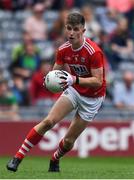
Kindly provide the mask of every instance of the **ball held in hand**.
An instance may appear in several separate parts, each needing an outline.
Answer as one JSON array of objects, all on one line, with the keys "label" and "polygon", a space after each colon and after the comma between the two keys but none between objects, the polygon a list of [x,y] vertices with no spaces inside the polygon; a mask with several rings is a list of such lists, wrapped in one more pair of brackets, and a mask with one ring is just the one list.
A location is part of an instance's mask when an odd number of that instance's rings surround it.
[{"label": "ball held in hand", "polygon": [[51,71],[46,75],[45,80],[45,85],[48,90],[54,93],[57,93],[63,91],[62,84],[61,86],[62,79],[60,78],[63,74],[63,72],[59,70],[53,70]]}]

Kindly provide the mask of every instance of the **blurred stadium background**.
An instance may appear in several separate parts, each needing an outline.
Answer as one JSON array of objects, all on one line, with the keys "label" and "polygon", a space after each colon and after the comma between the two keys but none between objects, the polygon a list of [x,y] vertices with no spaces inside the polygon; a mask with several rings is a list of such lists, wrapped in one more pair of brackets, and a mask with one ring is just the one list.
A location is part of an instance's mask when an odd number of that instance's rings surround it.
[{"label": "blurred stadium background", "polygon": [[[94,122],[87,128],[78,140],[74,148],[69,155],[82,157],[97,156],[134,156],[133,142],[134,134],[134,46],[134,1],[132,0],[53,0],[1,0],[0,3],[0,135],[1,139],[0,156],[12,156],[16,151],[18,147],[31,127],[39,121],[46,115],[57,98],[60,94],[55,95],[50,93],[42,86],[43,82],[43,75],[47,73],[52,67],[54,60],[54,55],[58,46],[64,42],[65,38],[63,30],[65,17],[69,11],[78,11],[82,12],[86,19],[86,30],[85,35],[96,41],[103,50],[105,55],[105,59],[107,82],[107,92],[106,99],[99,113],[96,117]],[[73,113],[71,113],[62,122],[49,132],[34,150],[29,154],[39,156],[46,156],[51,154],[56,148],[59,141],[66,131]]]}]

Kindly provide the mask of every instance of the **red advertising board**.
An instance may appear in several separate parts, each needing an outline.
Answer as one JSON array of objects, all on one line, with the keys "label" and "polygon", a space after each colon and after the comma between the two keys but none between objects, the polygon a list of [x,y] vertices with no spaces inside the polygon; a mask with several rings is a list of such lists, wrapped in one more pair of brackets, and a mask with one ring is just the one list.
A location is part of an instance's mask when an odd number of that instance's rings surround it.
[{"label": "red advertising board", "polygon": [[[103,122],[95,122],[90,124],[81,135],[76,142],[74,148],[68,155],[83,157],[92,156],[134,156],[134,122],[130,121],[122,122],[109,121]],[[0,146],[0,156],[5,155],[14,155],[22,143],[22,142],[29,131],[36,123],[34,122],[0,122],[0,137],[1,141]],[[67,130],[70,122],[62,122],[54,127],[54,128],[46,133],[37,146],[32,149],[29,155],[35,155],[42,156],[49,155],[56,150],[59,141],[63,137]]]}]

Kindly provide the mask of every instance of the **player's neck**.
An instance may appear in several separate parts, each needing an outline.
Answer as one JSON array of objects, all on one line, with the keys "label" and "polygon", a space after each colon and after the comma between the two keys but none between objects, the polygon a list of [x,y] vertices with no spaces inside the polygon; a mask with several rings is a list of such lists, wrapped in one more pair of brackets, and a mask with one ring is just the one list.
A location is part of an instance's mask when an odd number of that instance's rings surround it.
[{"label": "player's neck", "polygon": [[78,42],[76,44],[72,44],[72,49],[75,50],[76,50],[82,47],[85,41],[85,38],[82,39]]}]

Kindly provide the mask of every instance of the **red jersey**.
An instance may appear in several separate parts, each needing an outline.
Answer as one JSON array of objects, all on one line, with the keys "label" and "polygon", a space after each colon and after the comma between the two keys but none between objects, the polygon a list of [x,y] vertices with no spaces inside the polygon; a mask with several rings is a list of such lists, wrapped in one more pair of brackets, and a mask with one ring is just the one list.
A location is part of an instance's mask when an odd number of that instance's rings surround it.
[{"label": "red jersey", "polygon": [[88,87],[83,87],[79,85],[73,85],[73,86],[82,96],[91,97],[100,97],[105,95],[106,87],[105,75],[104,64],[104,56],[102,51],[98,46],[97,44],[92,41],[88,38],[84,38],[84,42],[82,46],[76,50],[72,49],[72,45],[68,41],[61,46],[59,48],[57,52],[56,61],[56,63],[60,65],[67,64],[69,65],[70,69],[72,75],[82,77],[92,77],[91,73],[91,69],[96,69],[102,67],[103,67],[103,81],[102,86],[98,88]]}]

